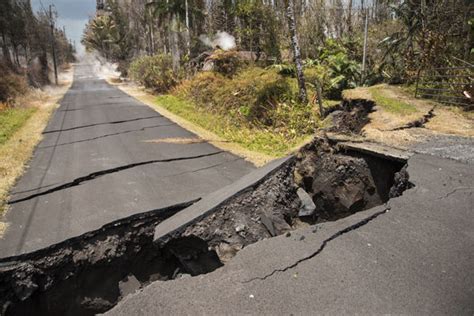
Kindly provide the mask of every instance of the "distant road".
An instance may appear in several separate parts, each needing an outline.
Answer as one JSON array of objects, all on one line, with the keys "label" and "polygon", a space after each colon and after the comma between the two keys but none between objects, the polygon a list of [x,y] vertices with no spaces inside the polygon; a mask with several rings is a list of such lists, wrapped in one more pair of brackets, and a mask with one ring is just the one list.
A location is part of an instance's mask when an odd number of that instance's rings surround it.
[{"label": "distant road", "polygon": [[44,247],[97,228],[111,221],[134,214],[197,198],[229,184],[254,169],[253,165],[236,156],[221,150],[205,142],[184,144],[165,140],[180,138],[196,138],[197,136],[175,124],[155,111],[102,80],[95,74],[93,64],[84,62],[75,66],[74,81],[44,132],[44,139],[36,149],[27,171],[12,191],[9,210],[4,220],[10,225],[0,243],[0,256],[4,257],[31,251]]}]

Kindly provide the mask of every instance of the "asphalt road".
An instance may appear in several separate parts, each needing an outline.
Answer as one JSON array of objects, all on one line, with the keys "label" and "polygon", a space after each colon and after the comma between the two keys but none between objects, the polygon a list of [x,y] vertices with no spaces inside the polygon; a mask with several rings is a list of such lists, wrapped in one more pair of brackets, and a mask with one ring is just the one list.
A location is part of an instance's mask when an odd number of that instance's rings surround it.
[{"label": "asphalt road", "polygon": [[211,273],[194,277],[186,277],[164,282],[155,282],[124,299],[114,308],[107,315],[343,315],[347,314],[376,315],[392,314],[423,315],[474,315],[474,170],[472,165],[432,155],[416,154],[408,160],[408,172],[415,187],[407,191],[400,197],[391,199],[388,203],[334,222],[327,222],[294,231],[289,237],[284,235],[260,241],[243,249],[223,267]]},{"label": "asphalt road", "polygon": [[206,143],[182,144],[152,141],[167,138],[193,138],[198,137],[96,76],[92,64],[83,63],[76,65],[73,85],[63,99],[44,132],[44,138],[36,149],[27,171],[11,192],[10,209],[4,219],[9,225],[4,237],[0,241],[0,256],[4,257],[33,251],[94,229],[114,220],[134,214],[201,197],[231,183],[253,170],[254,166],[242,159]]}]

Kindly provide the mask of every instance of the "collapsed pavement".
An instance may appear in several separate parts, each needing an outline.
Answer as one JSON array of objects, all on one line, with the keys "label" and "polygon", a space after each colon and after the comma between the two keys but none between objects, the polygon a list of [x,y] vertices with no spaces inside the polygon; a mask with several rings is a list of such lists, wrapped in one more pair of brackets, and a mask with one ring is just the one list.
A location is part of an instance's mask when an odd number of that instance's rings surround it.
[{"label": "collapsed pavement", "polygon": [[53,315],[57,314],[90,315],[107,311],[129,294],[154,282],[166,281],[209,273],[232,261],[237,253],[248,246],[279,235],[291,235],[292,231],[318,223],[337,220],[387,202],[389,198],[399,195],[411,186],[403,162],[340,148],[325,137],[317,137],[294,157],[284,160],[269,170],[262,173],[257,180],[251,183],[243,183],[230,194],[205,213],[182,224],[179,230],[173,230],[163,238],[157,238],[156,229],[178,215],[191,213],[187,211],[202,202],[184,204],[135,216],[105,226],[101,229],[30,254],[0,260],[1,314],[10,315],[30,313]]},{"label": "collapsed pavement", "polygon": [[106,314],[111,315],[129,315],[138,313],[142,315],[171,314],[227,315],[344,314],[438,314],[472,315],[474,311],[474,262],[473,205],[474,181],[472,165],[433,156],[416,154],[409,158],[407,172],[415,186],[399,197],[390,199],[387,203],[335,221],[316,224],[273,238],[269,238],[245,247],[228,263],[214,272],[195,278],[182,278],[165,282],[156,282],[123,300]]}]

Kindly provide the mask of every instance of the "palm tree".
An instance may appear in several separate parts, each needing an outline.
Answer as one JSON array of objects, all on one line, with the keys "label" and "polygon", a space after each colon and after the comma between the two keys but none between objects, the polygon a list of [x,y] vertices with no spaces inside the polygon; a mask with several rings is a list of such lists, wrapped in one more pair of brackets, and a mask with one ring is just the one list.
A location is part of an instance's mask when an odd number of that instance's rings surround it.
[{"label": "palm tree", "polygon": [[181,28],[184,24],[185,30],[186,53],[190,54],[190,38],[191,16],[200,13],[200,10],[198,6],[199,1],[179,0],[160,0],[158,1],[152,1],[146,5],[153,7],[153,15],[157,18],[160,25],[167,24],[166,32],[168,33],[167,35],[170,40],[170,48],[173,61],[173,68],[176,72],[179,70],[181,55],[179,44],[179,33],[181,33]]}]

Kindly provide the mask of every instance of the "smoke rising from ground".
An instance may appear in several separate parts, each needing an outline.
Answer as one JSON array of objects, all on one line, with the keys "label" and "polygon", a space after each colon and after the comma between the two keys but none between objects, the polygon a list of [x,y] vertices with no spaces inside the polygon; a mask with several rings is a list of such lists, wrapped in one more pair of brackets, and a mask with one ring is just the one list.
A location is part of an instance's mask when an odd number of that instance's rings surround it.
[{"label": "smoke rising from ground", "polygon": [[109,62],[97,52],[90,52],[86,53],[82,53],[77,55],[78,60],[83,61],[87,61],[87,63],[92,65],[93,69],[93,75],[97,75],[99,78],[107,80],[107,79],[116,78],[120,77],[120,73],[121,72],[117,71],[118,64]]},{"label": "smoke rising from ground", "polygon": [[234,37],[226,32],[222,31],[221,33],[221,31],[216,33],[216,34],[212,39],[208,37],[209,36],[203,34],[199,37],[202,43],[209,47],[216,48],[218,47],[224,50],[228,50],[232,49],[236,47],[235,37]]}]

